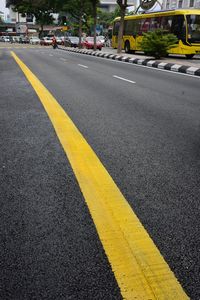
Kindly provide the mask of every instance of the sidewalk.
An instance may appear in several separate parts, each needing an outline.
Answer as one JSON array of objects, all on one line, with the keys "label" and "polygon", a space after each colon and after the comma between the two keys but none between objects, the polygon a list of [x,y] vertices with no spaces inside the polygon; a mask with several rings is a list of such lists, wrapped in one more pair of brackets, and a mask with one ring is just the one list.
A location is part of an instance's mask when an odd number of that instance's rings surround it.
[{"label": "sidewalk", "polygon": [[[200,55],[197,55],[192,58],[194,59],[185,59],[187,58],[183,55],[177,55],[173,54],[175,55],[169,55],[169,57],[158,60],[157,61],[168,63],[170,63],[184,65],[199,68],[200,68]],[[140,59],[145,60],[147,59],[156,60],[152,57],[150,57],[145,55],[141,52],[137,52],[134,54],[126,54],[124,50],[122,52],[123,57],[124,56],[128,56],[128,57]],[[103,47],[102,50],[102,52],[117,54],[117,49],[114,49],[110,47]]]},{"label": "sidewalk", "polygon": [[101,57],[107,59],[117,60],[129,63],[142,65],[154,68],[163,69],[169,71],[183,73],[190,75],[200,76],[200,56],[196,55],[193,59],[188,59],[184,56],[178,55],[169,55],[169,57],[160,59],[161,60],[156,60],[152,57],[146,56],[143,53],[139,52],[135,54],[127,54],[123,50],[121,54],[117,54],[117,50],[109,47],[102,47],[102,51],[98,51],[83,49],[74,48],[62,46],[59,46],[59,50],[60,49],[67,51],[85,54],[95,56]]}]

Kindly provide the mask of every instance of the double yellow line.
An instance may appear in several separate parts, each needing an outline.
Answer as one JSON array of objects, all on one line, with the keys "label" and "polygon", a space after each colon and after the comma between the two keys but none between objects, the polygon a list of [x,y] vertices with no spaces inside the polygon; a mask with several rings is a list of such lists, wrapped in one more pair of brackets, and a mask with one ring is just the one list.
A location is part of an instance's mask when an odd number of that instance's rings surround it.
[{"label": "double yellow line", "polygon": [[180,300],[189,299],[185,293],[167,264],[151,239],[114,182],[94,152],[76,127],[72,121],[53,96],[23,62],[18,58],[14,52],[11,52],[13,57],[22,70],[34,89],[43,105],[53,125],[62,146],[70,162],[90,212],[99,236],[121,291],[122,297],[129,300],[138,299],[149,300],[157,299],[164,300]]}]

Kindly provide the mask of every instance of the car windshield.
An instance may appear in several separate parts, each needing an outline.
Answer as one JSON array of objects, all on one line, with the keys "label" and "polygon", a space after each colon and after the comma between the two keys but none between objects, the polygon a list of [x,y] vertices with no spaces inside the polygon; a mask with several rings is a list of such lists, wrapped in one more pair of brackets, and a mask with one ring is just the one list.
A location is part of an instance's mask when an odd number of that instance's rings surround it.
[{"label": "car windshield", "polygon": [[200,43],[200,15],[189,15],[187,16],[188,32],[188,38],[189,42],[194,43]]},{"label": "car windshield", "polygon": [[78,37],[70,37],[69,39],[74,42],[79,41]]}]

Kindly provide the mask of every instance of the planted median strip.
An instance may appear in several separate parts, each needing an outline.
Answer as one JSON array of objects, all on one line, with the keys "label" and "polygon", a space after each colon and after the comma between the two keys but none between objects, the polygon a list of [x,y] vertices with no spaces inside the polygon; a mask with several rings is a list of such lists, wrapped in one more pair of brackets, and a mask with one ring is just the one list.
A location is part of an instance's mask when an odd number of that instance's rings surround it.
[{"label": "planted median strip", "polygon": [[99,236],[121,291],[122,297],[129,300],[138,299],[148,300],[153,299],[180,300],[189,299],[185,293],[167,264],[146,231],[122,194],[94,152],[66,113],[53,96],[23,62],[12,52],[13,57],[22,70],[37,94],[46,111],[72,167],[84,197],[97,230]]}]

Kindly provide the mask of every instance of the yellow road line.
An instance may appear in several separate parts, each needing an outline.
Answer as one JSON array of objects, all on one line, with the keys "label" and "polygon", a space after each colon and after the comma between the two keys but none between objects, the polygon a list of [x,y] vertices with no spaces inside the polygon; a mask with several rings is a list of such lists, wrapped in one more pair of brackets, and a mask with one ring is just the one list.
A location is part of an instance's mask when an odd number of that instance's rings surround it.
[{"label": "yellow road line", "polygon": [[166,300],[180,300],[189,299],[146,231],[119,190],[106,170],[96,155],[66,113],[51,94],[39,80],[21,60],[11,51],[13,57],[20,67],[36,92],[46,111],[54,127],[61,144],[70,162],[83,194],[98,232],[99,236],[108,258],[124,299],[132,300],[135,299],[151,300],[155,299]]}]

